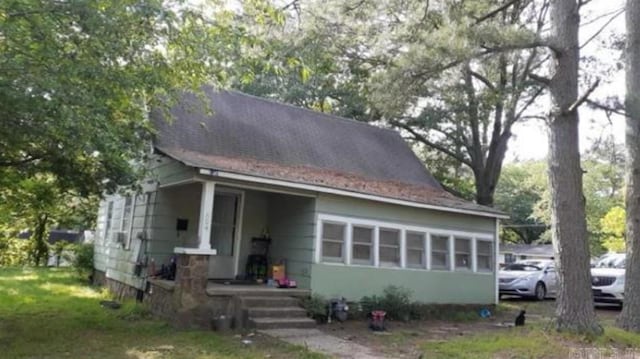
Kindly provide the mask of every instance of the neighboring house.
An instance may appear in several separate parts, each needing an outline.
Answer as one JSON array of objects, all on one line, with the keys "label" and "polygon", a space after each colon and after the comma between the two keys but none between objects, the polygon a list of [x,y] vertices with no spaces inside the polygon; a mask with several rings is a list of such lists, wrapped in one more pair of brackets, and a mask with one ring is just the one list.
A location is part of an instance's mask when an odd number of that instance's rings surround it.
[{"label": "neighboring house", "polygon": [[[235,92],[216,92],[206,89],[212,111],[202,111],[203,102],[194,95],[186,95],[171,111],[172,121],[162,120],[159,112],[150,113],[157,132],[148,166],[151,174],[142,184],[143,192],[139,194],[107,196],[100,206],[95,244],[95,274],[120,293],[141,296],[144,289],[159,306],[159,293],[180,296],[172,310],[180,312],[186,306],[193,309],[193,299],[205,302],[204,293],[211,297],[240,286],[215,287],[213,279],[229,280],[244,277],[252,239],[268,233],[271,239],[269,263],[285,262],[287,277],[298,282],[298,294],[316,293],[328,298],[343,296],[352,301],[381,292],[389,284],[411,289],[415,300],[430,303],[497,303],[496,269],[498,220],[506,216],[496,210],[459,199],[445,192],[397,132],[346,119],[315,112]],[[178,261],[176,282],[149,280],[145,274],[169,264],[174,255]],[[245,294],[260,293],[260,286],[246,287]]]},{"label": "neighboring house", "polygon": [[[84,239],[84,233],[76,230],[51,229],[47,241],[49,245],[53,245],[57,242],[61,241],[65,241],[70,244],[81,243]],[[58,256],[50,250],[47,262],[47,266],[57,266],[66,267],[72,265],[65,258],[72,253],[68,250],[63,251],[62,255],[58,258]],[[18,238],[24,239],[28,239],[32,236],[30,230],[19,233]]]},{"label": "neighboring house", "polygon": [[537,245],[531,244],[522,244],[504,243],[500,245],[498,263],[501,265],[509,264],[520,260],[531,259],[554,259],[554,250],[552,244],[541,244]]}]

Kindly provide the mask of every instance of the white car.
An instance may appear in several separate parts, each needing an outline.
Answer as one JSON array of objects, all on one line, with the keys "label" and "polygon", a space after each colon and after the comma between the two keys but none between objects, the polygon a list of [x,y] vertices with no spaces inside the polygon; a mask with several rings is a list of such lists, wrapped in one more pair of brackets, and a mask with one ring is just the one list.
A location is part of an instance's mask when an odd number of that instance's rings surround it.
[{"label": "white car", "polygon": [[553,260],[525,260],[513,263],[506,266],[499,272],[499,294],[501,298],[504,295],[514,295],[524,297],[530,297],[539,300],[544,300],[545,298],[555,296],[557,288],[557,276]]},{"label": "white car", "polygon": [[624,297],[625,271],[626,254],[610,254],[602,257],[591,270],[593,296],[596,303],[610,303],[622,305]]}]

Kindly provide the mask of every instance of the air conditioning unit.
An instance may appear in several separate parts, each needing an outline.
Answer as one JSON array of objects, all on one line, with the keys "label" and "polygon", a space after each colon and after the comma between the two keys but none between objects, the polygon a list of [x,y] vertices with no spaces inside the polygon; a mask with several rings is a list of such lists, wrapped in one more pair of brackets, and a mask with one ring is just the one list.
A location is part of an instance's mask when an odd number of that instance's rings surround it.
[{"label": "air conditioning unit", "polygon": [[127,233],[122,231],[115,231],[117,232],[112,232],[112,241],[113,241],[119,244],[124,247],[126,245],[127,237]]}]

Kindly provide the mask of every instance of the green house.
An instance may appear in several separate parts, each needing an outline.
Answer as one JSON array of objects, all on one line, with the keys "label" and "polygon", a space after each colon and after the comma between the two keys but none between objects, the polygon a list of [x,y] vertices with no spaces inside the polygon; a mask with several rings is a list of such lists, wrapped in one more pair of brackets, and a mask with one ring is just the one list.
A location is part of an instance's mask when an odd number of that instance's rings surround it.
[{"label": "green house", "polygon": [[[142,192],[107,196],[100,206],[95,245],[95,275],[119,293],[141,296],[150,292],[150,282],[168,290],[179,284],[154,279],[153,275],[177,259],[177,283],[182,274],[206,282],[200,290],[210,296],[249,282],[247,260],[254,250],[256,238],[269,237],[267,263],[284,263],[287,278],[297,281],[297,294],[317,293],[329,297],[343,297],[355,301],[364,296],[380,293],[388,284],[412,289],[413,299],[427,303],[461,303],[485,304],[497,302],[498,220],[505,216],[496,210],[459,199],[445,192],[397,132],[348,119],[323,114],[235,92],[217,92],[207,88],[208,102],[188,93],[171,110],[171,120],[167,122],[159,111],[149,114],[157,130],[147,166],[150,174],[140,183]],[[246,292],[263,290],[264,285],[242,286]],[[197,258],[197,274],[185,263]]]}]

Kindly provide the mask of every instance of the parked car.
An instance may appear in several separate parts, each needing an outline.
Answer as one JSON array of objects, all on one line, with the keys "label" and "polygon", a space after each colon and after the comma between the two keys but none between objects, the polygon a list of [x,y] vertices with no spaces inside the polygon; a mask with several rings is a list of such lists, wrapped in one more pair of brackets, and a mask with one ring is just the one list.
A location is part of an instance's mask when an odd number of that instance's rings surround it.
[{"label": "parked car", "polygon": [[622,305],[624,296],[626,254],[609,254],[600,258],[595,267],[591,269],[592,287],[594,299],[595,303],[610,303]]},{"label": "parked car", "polygon": [[499,273],[499,294],[501,298],[504,295],[514,295],[522,297],[529,297],[538,300],[543,300],[548,297],[554,297],[557,289],[557,276],[553,260],[526,260],[516,262],[505,266]]}]

